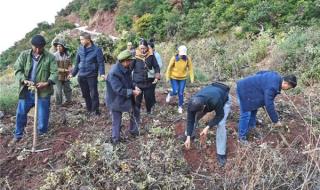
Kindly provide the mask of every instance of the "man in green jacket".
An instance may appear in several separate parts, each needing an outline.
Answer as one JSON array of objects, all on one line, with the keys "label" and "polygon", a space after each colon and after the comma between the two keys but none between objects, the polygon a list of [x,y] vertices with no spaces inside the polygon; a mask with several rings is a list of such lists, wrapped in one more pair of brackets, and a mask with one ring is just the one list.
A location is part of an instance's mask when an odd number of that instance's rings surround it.
[{"label": "man in green jacket", "polygon": [[44,49],[46,42],[43,36],[39,35],[36,35],[31,39],[32,49],[26,50],[21,53],[16,62],[14,66],[16,79],[19,84],[19,99],[16,114],[16,126],[15,135],[12,143],[15,143],[21,140],[24,132],[24,129],[27,123],[27,114],[31,108],[35,105],[35,96],[34,92],[29,89],[30,86],[37,88],[38,94],[38,134],[41,135],[47,132],[48,128],[49,115],[50,111],[50,98],[53,93],[53,86],[57,79],[57,66],[55,61],[55,57],[50,53]]}]

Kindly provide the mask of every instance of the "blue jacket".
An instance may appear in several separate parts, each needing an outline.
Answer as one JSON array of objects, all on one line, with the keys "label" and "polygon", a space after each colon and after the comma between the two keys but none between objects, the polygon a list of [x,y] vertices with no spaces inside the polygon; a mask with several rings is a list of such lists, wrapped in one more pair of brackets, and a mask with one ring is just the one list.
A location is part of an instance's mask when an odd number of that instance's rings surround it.
[{"label": "blue jacket", "polygon": [[105,74],[104,62],[105,62],[102,50],[98,47],[96,45],[92,44],[93,45],[85,49],[85,47],[81,45],[78,49],[76,59],[76,63],[73,71],[72,74],[74,77],[78,72],[78,76],[83,77],[91,77],[98,76],[98,70],[101,76]]},{"label": "blue jacket", "polygon": [[124,68],[121,64],[122,63],[117,62],[117,63],[113,65],[107,77],[106,83],[107,85],[107,92],[106,103],[109,109],[112,111],[127,112],[131,110],[133,102],[133,93],[132,95],[133,87],[131,70],[129,69]]},{"label": "blue jacket", "polygon": [[192,106],[190,102],[192,101],[192,98],[197,97],[203,98],[203,104],[205,107],[203,111],[205,113],[215,111],[215,117],[211,120],[209,121],[208,125],[211,128],[216,125],[218,125],[220,121],[224,118],[224,106],[227,101],[228,101],[228,97],[230,88],[227,86],[221,83],[214,83],[212,84],[207,86],[202,89],[193,96],[192,97],[189,102],[188,108],[187,119],[187,136],[191,136],[192,133],[194,129],[194,124],[196,121],[196,112],[190,111]]},{"label": "blue jacket", "polygon": [[261,107],[265,106],[269,116],[275,124],[278,120],[278,115],[276,111],[275,112],[274,100],[277,95],[280,94],[282,81],[282,77],[278,73],[274,71],[261,71],[254,75],[250,76],[240,80],[237,83],[237,91],[239,98],[241,106],[245,112],[250,111],[256,110]]}]

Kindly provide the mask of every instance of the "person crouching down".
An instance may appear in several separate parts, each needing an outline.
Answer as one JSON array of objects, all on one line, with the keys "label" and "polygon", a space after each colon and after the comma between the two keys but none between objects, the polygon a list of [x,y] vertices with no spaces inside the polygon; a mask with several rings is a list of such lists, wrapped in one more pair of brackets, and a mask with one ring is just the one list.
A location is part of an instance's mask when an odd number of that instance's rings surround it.
[{"label": "person crouching down", "polygon": [[[134,58],[128,49],[120,53],[117,58],[118,59],[117,64],[113,65],[107,77],[107,96],[106,103],[111,113],[112,119],[112,144],[118,144],[120,140],[121,122],[123,112],[131,112],[133,106],[134,98],[135,97],[141,94],[141,90],[138,88],[133,86],[131,70],[129,68],[131,63]],[[130,127],[129,132],[134,135],[138,133],[138,127],[137,122],[135,117],[131,113],[130,123]]]},{"label": "person crouching down", "polygon": [[218,82],[215,82],[210,85],[203,88],[191,98],[188,104],[187,117],[187,121],[186,140],[184,144],[186,148],[190,150],[191,138],[195,139],[195,130],[198,125],[199,120],[205,115],[209,112],[215,111],[215,116],[207,125],[200,134],[202,144],[206,140],[209,128],[212,128],[217,125],[216,138],[217,159],[220,166],[223,167],[226,162],[226,147],[227,139],[226,124],[226,120],[230,111],[231,107],[231,97],[229,93],[230,88],[226,85]]}]

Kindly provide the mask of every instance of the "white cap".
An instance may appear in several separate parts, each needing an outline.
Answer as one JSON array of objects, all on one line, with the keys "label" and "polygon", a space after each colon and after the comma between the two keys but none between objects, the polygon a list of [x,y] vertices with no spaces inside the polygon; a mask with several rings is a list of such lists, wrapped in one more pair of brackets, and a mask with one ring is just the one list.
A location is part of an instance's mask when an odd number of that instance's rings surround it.
[{"label": "white cap", "polygon": [[187,55],[187,47],[183,45],[181,46],[179,46],[178,51],[179,53],[177,54],[182,55]]}]

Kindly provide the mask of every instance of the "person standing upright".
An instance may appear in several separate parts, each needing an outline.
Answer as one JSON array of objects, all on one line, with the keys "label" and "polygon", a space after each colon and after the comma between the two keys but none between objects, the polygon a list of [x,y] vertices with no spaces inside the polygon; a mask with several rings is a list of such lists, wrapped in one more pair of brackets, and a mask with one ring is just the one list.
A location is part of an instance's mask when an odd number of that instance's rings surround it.
[{"label": "person standing upright", "polygon": [[[156,59],[160,69],[160,73],[161,71],[161,69],[163,65],[162,60],[160,55],[155,49],[155,43],[153,39],[150,39],[148,45],[149,43],[149,47],[152,51]],[[153,102],[157,103],[156,102],[156,98],[155,91],[157,83],[157,81],[155,82],[153,82]]]},{"label": "person standing upright", "polygon": [[46,42],[43,36],[39,35],[33,36],[31,41],[32,49],[26,50],[21,53],[16,62],[14,66],[15,70],[15,77],[19,84],[19,99],[16,114],[16,126],[14,138],[9,144],[9,146],[13,145],[22,139],[25,127],[27,123],[27,115],[31,108],[35,106],[35,92],[30,89],[31,86],[37,88],[38,96],[39,96],[37,104],[38,104],[38,134],[41,135],[48,132],[48,128],[50,112],[50,98],[53,93],[53,86],[57,80],[57,66],[55,61],[55,57],[50,53],[44,49]]},{"label": "person standing upright", "polygon": [[69,75],[72,69],[72,65],[70,59],[70,57],[67,51],[66,45],[64,41],[60,39],[53,43],[57,50],[58,51],[54,53],[57,63],[58,69],[58,79],[55,86],[55,91],[56,105],[61,105],[63,101],[63,92],[64,94],[66,99],[66,103],[71,103],[72,91],[70,84],[70,80],[68,79],[68,75]]},{"label": "person standing upright", "polygon": [[127,45],[127,50],[131,52],[130,53],[133,55],[131,56],[135,56],[136,50],[133,45],[132,42],[128,42]]},{"label": "person standing upright", "polygon": [[140,123],[140,111],[143,97],[144,99],[147,113],[150,114],[155,103],[154,96],[154,85],[160,78],[160,69],[155,57],[154,56],[152,50],[148,46],[147,41],[143,39],[140,42],[139,48],[136,50],[136,54],[135,58],[137,59],[132,62],[131,68],[133,71],[133,81],[134,85],[141,89],[141,93],[136,97],[135,108],[134,114],[137,119],[138,123]]},{"label": "person standing upright", "polygon": [[98,82],[98,73],[100,74],[101,78],[105,79],[105,68],[104,61],[105,61],[102,50],[94,44],[89,33],[84,32],[80,34],[80,42],[81,44],[77,52],[76,59],[76,63],[72,73],[69,77],[73,77],[78,74],[78,80],[82,93],[83,98],[85,99],[86,107],[87,111],[91,116],[91,114],[100,115],[99,106]]},{"label": "person standing upright", "polygon": [[167,97],[166,98],[166,102],[169,103],[172,96],[178,95],[179,99],[178,106],[178,113],[182,113],[183,112],[183,108],[182,108],[184,100],[184,91],[186,84],[187,75],[189,74],[190,76],[191,83],[195,82],[194,81],[194,78],[193,67],[191,59],[187,54],[187,47],[183,45],[178,48],[178,54],[172,57],[166,71],[166,80],[171,82],[172,91],[168,93]]},{"label": "person standing upright", "polygon": [[[127,112],[132,113],[132,109],[134,104],[134,97],[140,94],[142,92],[138,88],[133,86],[131,70],[130,69],[130,65],[134,58],[129,50],[123,50],[117,57],[117,62],[112,67],[107,77],[106,83],[107,85],[107,95],[106,102],[107,106],[111,113],[112,121],[112,143],[117,145],[120,141],[121,121],[123,112]],[[130,114],[130,127],[129,132],[134,135],[138,134],[139,131],[138,126],[133,114]]]}]

